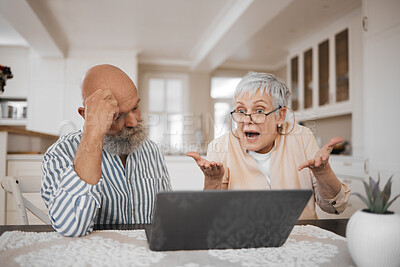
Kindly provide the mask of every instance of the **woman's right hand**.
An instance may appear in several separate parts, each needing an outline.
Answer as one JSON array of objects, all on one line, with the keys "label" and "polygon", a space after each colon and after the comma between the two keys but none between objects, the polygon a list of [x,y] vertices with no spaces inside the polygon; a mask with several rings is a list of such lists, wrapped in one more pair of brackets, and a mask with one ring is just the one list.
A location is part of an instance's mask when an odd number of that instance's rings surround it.
[{"label": "woman's right hand", "polygon": [[193,158],[204,174],[205,176],[205,180],[204,189],[221,189],[222,180],[224,173],[224,167],[222,163],[212,161],[210,162],[200,156],[197,152],[191,151],[186,153],[186,155]]}]

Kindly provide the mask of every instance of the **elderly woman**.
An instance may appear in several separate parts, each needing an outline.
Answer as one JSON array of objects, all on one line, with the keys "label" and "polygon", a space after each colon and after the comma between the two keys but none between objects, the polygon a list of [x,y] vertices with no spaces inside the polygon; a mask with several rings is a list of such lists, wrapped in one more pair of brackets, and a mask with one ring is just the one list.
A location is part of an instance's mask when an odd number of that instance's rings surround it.
[{"label": "elderly woman", "polygon": [[315,202],[326,212],[339,214],[344,210],[349,199],[350,189],[339,181],[332,170],[328,161],[331,152],[334,146],[344,140],[340,138],[334,138],[320,149],[311,131],[305,127],[285,122],[286,108],[290,92],[286,85],[273,75],[269,74],[251,72],[243,78],[236,88],[234,95],[234,104],[235,108],[230,115],[237,125],[237,129],[231,131],[223,136],[212,141],[209,145],[207,153],[207,159],[201,158],[197,152],[187,152],[188,156],[193,157],[205,175],[205,189],[312,189],[314,193],[301,215],[301,219],[317,219]]}]

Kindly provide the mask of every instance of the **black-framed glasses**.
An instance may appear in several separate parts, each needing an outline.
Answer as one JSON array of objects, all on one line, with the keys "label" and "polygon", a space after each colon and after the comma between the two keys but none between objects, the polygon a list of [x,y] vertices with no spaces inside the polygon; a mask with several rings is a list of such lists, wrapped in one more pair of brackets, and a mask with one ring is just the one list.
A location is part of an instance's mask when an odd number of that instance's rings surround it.
[{"label": "black-framed glasses", "polygon": [[270,112],[266,113],[252,113],[248,114],[240,111],[235,111],[235,110],[231,112],[230,113],[234,121],[238,123],[241,123],[245,121],[246,116],[250,116],[251,121],[258,124],[263,123],[266,121],[267,116],[282,108],[280,105],[279,107]]}]

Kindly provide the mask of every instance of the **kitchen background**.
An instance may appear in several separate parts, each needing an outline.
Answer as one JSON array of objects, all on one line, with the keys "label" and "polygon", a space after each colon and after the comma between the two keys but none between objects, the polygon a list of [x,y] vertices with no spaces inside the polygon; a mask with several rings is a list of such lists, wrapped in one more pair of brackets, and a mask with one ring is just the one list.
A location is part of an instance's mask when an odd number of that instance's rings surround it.
[{"label": "kitchen background", "polygon": [[[280,0],[167,0],[140,0],[124,1],[88,0],[84,1],[40,0],[0,0],[0,64],[11,68],[14,77],[7,80],[4,93],[0,94],[0,177],[11,175],[40,181],[40,162],[43,153],[59,136],[82,127],[83,121],[76,109],[82,105],[80,93],[80,81],[86,70],[96,64],[108,63],[121,67],[135,82],[140,92],[142,113],[150,126],[150,137],[159,143],[165,154],[174,189],[202,190],[202,174],[192,160],[184,156],[185,151],[194,150],[204,153],[209,141],[229,130],[229,112],[232,107],[232,92],[239,79],[249,71],[272,72],[286,82],[292,90],[290,105],[296,112],[296,121],[311,128],[320,144],[324,144],[335,136],[342,136],[346,141],[331,158],[331,164],[342,181],[349,184],[355,192],[363,192],[361,181],[370,175],[376,178],[379,171],[384,182],[394,174],[393,194],[400,193],[400,146],[397,102],[400,97],[400,0]],[[16,223],[15,209],[11,198],[0,189],[0,224]],[[357,198],[351,197],[349,208],[340,216],[347,217],[363,206]],[[42,205],[38,194],[31,194],[34,203]],[[398,200],[392,209],[400,213],[400,205]],[[330,217],[320,211],[320,218]]]}]

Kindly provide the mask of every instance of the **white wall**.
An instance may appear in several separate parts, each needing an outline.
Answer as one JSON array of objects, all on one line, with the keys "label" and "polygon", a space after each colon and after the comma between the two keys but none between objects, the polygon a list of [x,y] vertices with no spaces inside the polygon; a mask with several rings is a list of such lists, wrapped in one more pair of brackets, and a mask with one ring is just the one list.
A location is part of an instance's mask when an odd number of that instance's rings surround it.
[{"label": "white wall", "polygon": [[[365,0],[363,3],[363,14],[368,20],[368,29],[364,34],[364,73],[363,77],[364,91],[364,113],[365,151],[366,157],[368,161],[370,175],[376,178],[379,171],[384,183],[392,173],[394,175],[392,191],[392,195],[400,194],[400,141],[399,134],[400,130],[399,117],[400,83],[400,18],[399,14],[400,6],[400,1],[392,0],[375,1],[371,0]],[[391,209],[400,214],[400,200],[398,199],[393,205]]]}]

